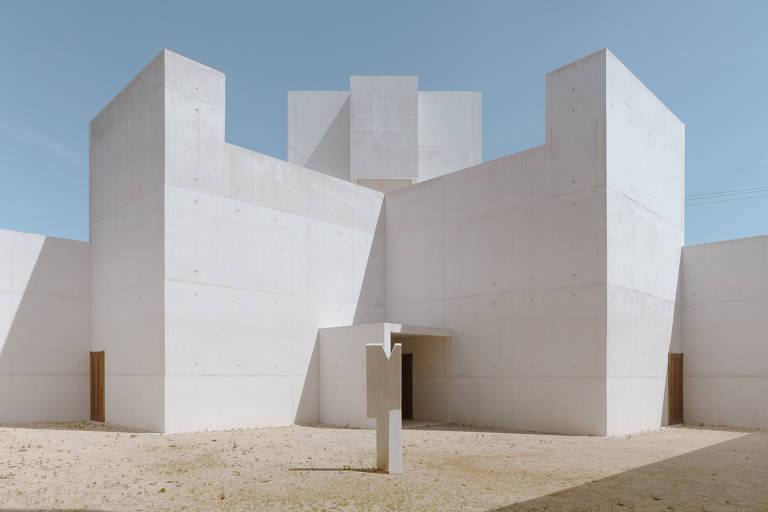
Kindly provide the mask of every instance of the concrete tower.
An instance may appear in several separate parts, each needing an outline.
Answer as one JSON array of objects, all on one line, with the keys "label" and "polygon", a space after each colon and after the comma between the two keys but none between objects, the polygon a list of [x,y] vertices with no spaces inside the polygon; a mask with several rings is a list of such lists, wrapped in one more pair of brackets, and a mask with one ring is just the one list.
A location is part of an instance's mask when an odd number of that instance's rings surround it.
[{"label": "concrete tower", "polygon": [[417,76],[351,76],[349,91],[289,91],[288,96],[288,161],[384,192],[429,179],[480,163],[482,159],[482,98],[480,92],[419,91]]}]

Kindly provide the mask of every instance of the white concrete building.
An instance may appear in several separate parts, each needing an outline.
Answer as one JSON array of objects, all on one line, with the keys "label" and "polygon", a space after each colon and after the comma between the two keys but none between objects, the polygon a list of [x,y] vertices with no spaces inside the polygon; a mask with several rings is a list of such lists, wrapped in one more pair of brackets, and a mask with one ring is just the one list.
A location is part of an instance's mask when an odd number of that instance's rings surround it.
[{"label": "white concrete building", "polygon": [[[416,419],[505,428],[579,434],[614,435],[656,428],[670,420],[768,428],[768,326],[768,237],[683,247],[684,125],[609,50],[600,51],[546,75],[546,136],[544,145],[482,164],[480,93],[418,92],[416,77],[351,77],[349,92],[289,92],[288,163],[226,143],[224,74],[167,50],[156,57],[91,123],[91,242],[84,243],[0,230],[0,422],[83,419],[103,411],[106,422],[161,432],[318,422],[371,427],[365,408],[365,344],[398,342],[403,346],[403,414]],[[683,354],[683,368],[669,367],[669,353]],[[89,351],[97,364],[89,377]]]},{"label": "white concrete building", "polygon": [[419,91],[417,76],[351,76],[349,91],[289,91],[288,96],[288,161],[293,163],[384,192],[429,179],[480,163],[482,159],[482,97],[480,92],[432,91]]}]

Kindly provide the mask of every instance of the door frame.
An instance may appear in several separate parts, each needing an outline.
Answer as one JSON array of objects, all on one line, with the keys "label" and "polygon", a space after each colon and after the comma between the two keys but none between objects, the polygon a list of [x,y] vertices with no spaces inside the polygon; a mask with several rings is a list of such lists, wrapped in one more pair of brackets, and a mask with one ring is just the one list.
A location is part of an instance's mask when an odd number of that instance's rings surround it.
[{"label": "door frame", "polygon": [[[667,398],[668,404],[668,425],[684,423],[683,392],[683,353],[669,353],[668,358],[668,394]],[[679,375],[676,377],[674,376],[675,366],[679,366]],[[675,415],[675,407],[679,405],[680,416]],[[675,395],[679,392],[679,396]]]},{"label": "door frame", "polygon": [[105,363],[104,351],[90,351],[90,417],[92,421],[96,421],[105,422],[105,377],[104,373]]}]

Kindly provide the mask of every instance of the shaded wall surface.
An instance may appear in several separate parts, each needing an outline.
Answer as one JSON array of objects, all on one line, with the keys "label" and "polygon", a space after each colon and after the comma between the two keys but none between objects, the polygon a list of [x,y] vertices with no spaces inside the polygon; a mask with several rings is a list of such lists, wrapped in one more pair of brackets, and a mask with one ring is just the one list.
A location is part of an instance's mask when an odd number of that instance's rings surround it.
[{"label": "shaded wall surface", "polygon": [[81,420],[89,417],[90,288],[90,249],[87,243],[4,230],[0,230],[0,422]]},{"label": "shaded wall surface", "polygon": [[289,91],[287,107],[287,161],[292,163],[346,180],[350,180],[350,132],[349,91]]},{"label": "shaded wall surface", "polygon": [[768,286],[768,236],[763,236],[683,247],[682,255],[683,264],[682,323],[682,348],[684,355],[684,419],[687,424],[723,425],[768,428]]}]

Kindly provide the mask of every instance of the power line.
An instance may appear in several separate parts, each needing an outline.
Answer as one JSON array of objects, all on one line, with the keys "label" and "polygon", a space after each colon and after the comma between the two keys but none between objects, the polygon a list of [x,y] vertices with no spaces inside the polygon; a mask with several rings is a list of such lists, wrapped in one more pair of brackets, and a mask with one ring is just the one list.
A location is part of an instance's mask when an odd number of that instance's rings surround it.
[{"label": "power line", "polygon": [[695,206],[726,202],[738,201],[743,200],[762,198],[768,197],[768,194],[763,194],[761,195],[757,195],[746,197],[741,197],[722,199],[715,200],[702,202],[693,202],[688,204],[688,206]]},{"label": "power line", "polygon": [[753,187],[741,189],[727,190],[723,191],[703,193],[697,194],[693,194],[686,196],[686,199],[690,199],[705,198],[711,196],[730,195],[732,194],[737,195],[760,192],[768,191],[768,186],[759,186],[757,187]]}]

